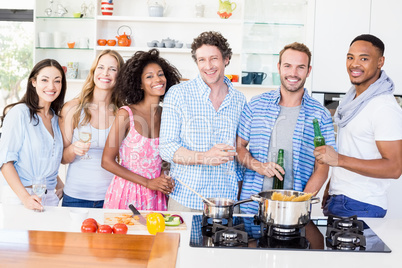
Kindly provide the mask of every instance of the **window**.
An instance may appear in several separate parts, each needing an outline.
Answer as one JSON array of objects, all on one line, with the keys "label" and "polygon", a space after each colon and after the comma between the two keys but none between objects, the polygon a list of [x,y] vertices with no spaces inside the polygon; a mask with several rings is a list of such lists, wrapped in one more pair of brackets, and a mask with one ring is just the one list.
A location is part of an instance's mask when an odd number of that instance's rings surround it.
[{"label": "window", "polygon": [[27,78],[33,66],[34,31],[33,14],[33,1],[26,0],[24,1],[15,1],[14,5],[9,3],[0,4],[0,115],[2,115],[4,107],[8,104],[18,101],[24,95],[27,82]]}]

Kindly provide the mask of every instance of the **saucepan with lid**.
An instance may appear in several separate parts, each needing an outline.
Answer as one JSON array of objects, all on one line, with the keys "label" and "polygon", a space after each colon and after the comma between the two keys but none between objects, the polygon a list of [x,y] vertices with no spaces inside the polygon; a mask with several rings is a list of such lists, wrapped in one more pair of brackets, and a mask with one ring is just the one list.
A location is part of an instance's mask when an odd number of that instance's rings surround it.
[{"label": "saucepan with lid", "polygon": [[304,192],[288,190],[270,190],[261,192],[257,195],[252,195],[251,199],[259,203],[259,207],[258,216],[261,221],[266,224],[281,228],[300,228],[306,225],[310,221],[311,204],[315,204],[320,202],[319,197],[313,197],[307,200],[297,202],[272,200],[271,197],[274,191],[283,195],[290,196],[294,195],[296,197],[306,194]]}]

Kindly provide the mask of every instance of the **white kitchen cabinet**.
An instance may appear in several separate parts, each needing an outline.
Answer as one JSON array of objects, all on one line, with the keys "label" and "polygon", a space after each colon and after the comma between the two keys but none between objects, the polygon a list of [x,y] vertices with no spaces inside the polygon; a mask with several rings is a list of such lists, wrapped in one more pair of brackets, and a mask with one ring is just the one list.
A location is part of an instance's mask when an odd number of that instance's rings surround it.
[{"label": "white kitchen cabinet", "polygon": [[399,67],[402,57],[399,52],[402,39],[400,34],[402,31],[402,18],[400,14],[402,10],[402,2],[398,0],[340,0],[331,2],[324,0],[316,0],[315,25],[313,55],[312,90],[316,92],[335,92],[344,93],[351,87],[349,78],[346,69],[346,55],[351,41],[358,35],[370,33],[380,38],[385,43],[385,64],[383,68],[394,82],[396,86],[395,94],[402,94],[402,78]]},{"label": "white kitchen cabinet", "polygon": [[357,36],[364,33],[369,33],[370,29],[370,16],[371,0],[356,0],[352,1],[348,0],[329,1],[323,0],[316,0],[315,13],[315,23],[312,70],[312,91],[321,92],[346,92],[350,87],[350,81],[346,69],[346,55],[351,41]]},{"label": "white kitchen cabinet", "polygon": [[401,69],[400,65],[402,61],[402,56],[400,52],[402,39],[401,35],[402,31],[402,18],[401,14],[402,10],[402,1],[398,0],[372,0],[370,31],[370,32],[381,39],[385,45],[385,63],[383,69],[395,84],[395,90],[394,94],[402,95],[402,78],[400,69]]}]

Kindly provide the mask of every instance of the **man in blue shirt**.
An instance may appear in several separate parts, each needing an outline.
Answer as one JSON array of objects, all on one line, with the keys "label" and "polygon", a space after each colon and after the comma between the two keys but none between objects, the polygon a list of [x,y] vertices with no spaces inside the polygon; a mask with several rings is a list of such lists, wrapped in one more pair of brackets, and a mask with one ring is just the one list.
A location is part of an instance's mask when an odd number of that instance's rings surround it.
[{"label": "man in blue shirt", "polygon": [[[311,53],[306,45],[299,43],[293,43],[288,45],[280,52],[279,61],[277,65],[282,85],[276,90],[264,93],[253,98],[246,106],[241,116],[238,133],[237,144],[238,161],[246,167],[240,200],[249,199],[252,194],[257,194],[262,191],[271,190],[274,176],[284,180],[284,189],[292,189],[297,191],[318,192],[327,178],[329,166],[316,162],[313,154],[314,146],[314,136],[313,119],[318,118],[322,134],[325,138],[326,144],[335,145],[334,131],[331,116],[328,110],[321,105],[318,101],[310,97],[304,86],[305,82],[311,71],[310,61]],[[258,202],[249,202],[241,205],[241,211],[245,213],[256,214],[258,210]],[[276,162],[279,148],[284,150],[284,170]]]},{"label": "man in blue shirt", "polygon": [[198,211],[203,209],[203,200],[176,179],[184,183],[206,198],[217,197],[223,197],[237,200],[238,182],[241,178],[236,172],[236,164],[234,160],[236,155],[234,144],[239,118],[246,101],[245,96],[234,88],[228,78],[224,76],[225,67],[229,64],[232,52],[226,39],[220,34],[216,32],[204,32],[195,38],[191,48],[192,56],[196,63],[200,74],[194,79],[171,87],[164,98],[160,136],[160,152],[162,159],[170,163],[172,176],[176,181],[175,188],[169,197],[168,210],[179,211]]}]

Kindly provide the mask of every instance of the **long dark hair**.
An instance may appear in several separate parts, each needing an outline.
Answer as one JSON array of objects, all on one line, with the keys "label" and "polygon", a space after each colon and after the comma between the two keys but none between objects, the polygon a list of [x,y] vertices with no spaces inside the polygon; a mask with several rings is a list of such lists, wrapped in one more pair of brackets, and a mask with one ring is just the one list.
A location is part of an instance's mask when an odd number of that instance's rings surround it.
[{"label": "long dark hair", "polygon": [[[124,65],[121,71],[119,72],[115,88],[117,89],[112,93],[117,95],[119,108],[124,105],[136,104],[142,101],[145,97],[144,92],[141,88],[142,81],[141,77],[144,69],[149,63],[157,63],[162,69],[167,81],[165,95],[169,88],[174,85],[179,83],[181,76],[178,70],[166,60],[159,56],[159,51],[156,49],[152,49],[147,52],[143,51],[137,51]],[[164,96],[160,96],[162,101]]]},{"label": "long dark hair", "polygon": [[27,84],[27,89],[25,94],[20,101],[6,106],[3,111],[3,115],[1,119],[1,126],[2,126],[7,112],[13,107],[18,104],[25,104],[29,108],[30,114],[30,121],[34,120],[36,126],[39,122],[37,114],[42,107],[39,106],[39,97],[34,86],[31,82],[36,81],[38,73],[44,68],[49,67],[53,67],[57,68],[60,72],[62,77],[62,84],[61,91],[58,97],[52,102],[50,107],[56,115],[60,116],[61,107],[63,106],[67,87],[66,79],[64,71],[62,67],[56,60],[52,59],[44,59],[36,64],[33,68],[29,76]]}]

